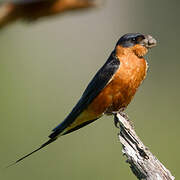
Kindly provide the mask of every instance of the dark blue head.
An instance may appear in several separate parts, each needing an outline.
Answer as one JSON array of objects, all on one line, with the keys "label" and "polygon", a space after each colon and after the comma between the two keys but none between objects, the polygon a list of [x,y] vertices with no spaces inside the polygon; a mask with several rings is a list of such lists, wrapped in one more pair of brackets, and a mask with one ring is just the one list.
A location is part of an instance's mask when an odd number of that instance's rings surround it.
[{"label": "dark blue head", "polygon": [[130,51],[128,50],[131,50],[132,53],[136,53],[134,54],[139,57],[143,57],[148,51],[149,48],[156,46],[156,40],[150,35],[145,35],[138,33],[130,33],[123,35],[118,41],[115,48],[116,50],[116,55],[118,56],[123,53],[124,54],[127,49],[128,54]]},{"label": "dark blue head", "polygon": [[133,46],[137,44],[141,44],[142,40],[146,39],[144,38],[146,37],[142,34],[138,33],[129,33],[124,35],[118,40],[118,41],[116,45],[116,46],[119,45],[123,47],[129,47]]}]

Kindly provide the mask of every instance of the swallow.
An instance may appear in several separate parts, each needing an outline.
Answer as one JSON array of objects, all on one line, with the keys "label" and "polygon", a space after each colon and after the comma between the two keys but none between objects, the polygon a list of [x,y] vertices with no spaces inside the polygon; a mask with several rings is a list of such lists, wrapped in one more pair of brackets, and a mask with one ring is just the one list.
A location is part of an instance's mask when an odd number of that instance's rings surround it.
[{"label": "swallow", "polygon": [[114,113],[121,112],[126,108],[131,101],[140,85],[145,78],[147,73],[148,66],[146,61],[144,58],[148,51],[148,49],[156,45],[156,41],[153,37],[149,35],[145,35],[138,33],[130,33],[122,36],[118,41],[114,49],[105,63],[99,70],[89,84],[82,95],[80,99],[70,113],[58,126],[54,128],[49,136],[49,140],[43,144],[37,149],[30,153],[17,160],[14,164],[18,163],[27,157],[43,148],[49,144],[57,140],[57,138],[75,131],[93,122],[98,119],[104,115],[113,115]]},{"label": "swallow", "polygon": [[40,18],[44,17],[51,16],[69,11],[71,11],[85,9],[91,8],[96,6],[97,4],[98,3],[94,1],[96,0],[19,0],[13,1],[11,0],[7,2],[2,0],[0,4],[0,27],[4,27],[6,25],[19,19],[22,19],[26,21],[34,21]]}]

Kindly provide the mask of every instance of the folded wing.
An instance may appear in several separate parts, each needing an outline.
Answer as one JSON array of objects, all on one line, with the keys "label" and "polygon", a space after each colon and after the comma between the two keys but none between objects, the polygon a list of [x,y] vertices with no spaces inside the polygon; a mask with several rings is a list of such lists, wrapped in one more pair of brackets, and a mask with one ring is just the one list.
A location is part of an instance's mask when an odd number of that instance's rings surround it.
[{"label": "folded wing", "polygon": [[[53,133],[48,137],[53,138],[54,138],[60,135],[70,133],[68,132],[72,132],[72,129],[68,129],[68,131],[66,131],[66,127],[67,129],[73,122],[73,125],[77,119],[78,122],[78,118],[88,106],[95,98],[107,85],[111,80],[113,76],[118,69],[120,65],[120,61],[116,58],[114,50],[106,62],[102,67],[96,74],[92,80],[87,87],[78,103],[76,105],[71,112],[65,119],[64,121],[55,128],[53,129]],[[78,129],[92,122],[99,117],[94,117],[93,119],[89,119],[85,120],[82,121],[82,124],[77,123],[77,126],[79,127],[73,126],[73,131]],[[88,115],[84,115],[85,118]]]}]

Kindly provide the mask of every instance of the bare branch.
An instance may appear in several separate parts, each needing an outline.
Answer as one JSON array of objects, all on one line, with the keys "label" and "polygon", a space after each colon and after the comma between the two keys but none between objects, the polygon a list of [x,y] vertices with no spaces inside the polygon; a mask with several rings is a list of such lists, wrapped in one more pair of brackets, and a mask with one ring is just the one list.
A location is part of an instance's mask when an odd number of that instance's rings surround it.
[{"label": "bare branch", "polygon": [[126,115],[117,113],[119,114],[115,114],[114,118],[115,122],[119,122],[120,126],[120,133],[118,134],[119,140],[121,143],[123,148],[122,153],[127,157],[127,161],[126,162],[130,164],[130,167],[132,171],[138,179],[153,180],[173,180],[175,179],[171,174],[169,170],[165,168],[165,166],[150,152],[148,148],[144,146],[144,145],[135,132],[130,121]]},{"label": "bare branch", "polygon": [[99,4],[97,0],[48,0],[44,0],[28,1],[20,0],[17,2],[5,2],[1,4],[0,5],[0,28],[3,27],[8,24],[17,20],[22,19],[28,21],[33,21],[43,17],[52,16],[53,16],[57,14],[61,14],[65,12],[72,11],[78,11],[84,9],[88,9],[96,6]]}]

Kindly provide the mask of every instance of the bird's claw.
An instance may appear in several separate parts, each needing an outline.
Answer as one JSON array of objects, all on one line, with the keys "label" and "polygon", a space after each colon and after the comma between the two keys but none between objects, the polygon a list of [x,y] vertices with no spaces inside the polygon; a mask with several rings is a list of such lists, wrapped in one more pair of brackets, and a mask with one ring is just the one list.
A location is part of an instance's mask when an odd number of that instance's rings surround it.
[{"label": "bird's claw", "polygon": [[114,117],[114,124],[116,128],[120,128],[120,123],[116,117]]}]

